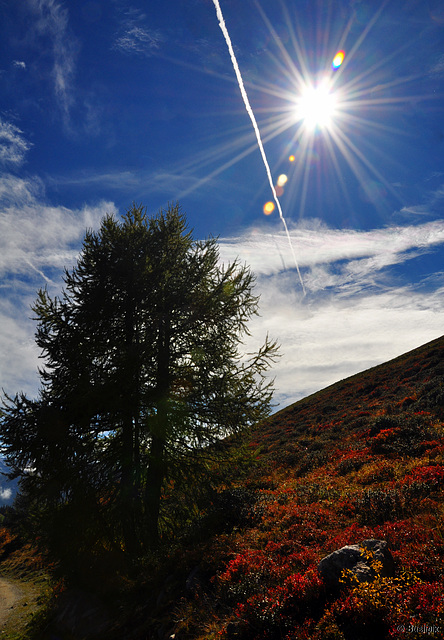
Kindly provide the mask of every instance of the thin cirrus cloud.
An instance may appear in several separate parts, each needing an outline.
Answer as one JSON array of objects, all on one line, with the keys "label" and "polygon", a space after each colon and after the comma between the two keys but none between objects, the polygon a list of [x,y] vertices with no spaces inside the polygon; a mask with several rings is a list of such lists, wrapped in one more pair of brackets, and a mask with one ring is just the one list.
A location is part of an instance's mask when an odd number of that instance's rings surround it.
[{"label": "thin cirrus cloud", "polygon": [[250,265],[257,278],[256,293],[260,295],[259,315],[251,323],[251,337],[246,340],[247,351],[255,349],[267,333],[280,343],[282,356],[272,371],[276,379],[276,403],[281,408],[332,383],[393,358],[442,334],[442,313],[444,309],[444,272],[398,286],[393,275],[393,268],[439,248],[444,242],[444,221],[438,220],[421,225],[397,226],[369,231],[331,229],[319,222],[302,223],[291,230],[292,240],[303,274],[307,297],[302,296],[292,265],[285,236],[281,230],[271,234],[269,229],[249,229],[241,236],[220,239],[221,261],[226,262],[237,258]]},{"label": "thin cirrus cloud", "polygon": [[[63,268],[72,266],[75,262],[86,228],[97,228],[105,213],[117,214],[113,202],[103,202],[77,210],[46,204],[43,183],[36,177],[22,178],[6,171],[0,177],[0,388],[11,394],[23,389],[31,395],[36,395],[38,384],[37,372],[38,354],[34,341],[35,326],[31,319],[31,305],[35,300],[37,290],[45,285],[53,296],[60,293]],[[11,164],[20,165],[23,161],[28,146],[19,129],[2,121],[0,140],[0,158],[4,165]]]},{"label": "thin cirrus cloud", "polygon": [[430,70],[430,75],[435,76],[440,76],[444,75],[444,54],[437,59],[435,63]]},{"label": "thin cirrus cloud", "polygon": [[122,7],[121,10],[122,15],[120,33],[116,38],[114,43],[113,48],[123,53],[141,55],[148,57],[157,53],[164,38],[163,34],[157,30],[150,28],[146,25],[147,16],[141,11],[135,8]]},{"label": "thin cirrus cloud", "polygon": [[319,296],[303,306],[291,287],[287,277],[258,280],[257,290],[261,294],[260,315],[252,323],[252,335],[248,343],[250,348],[256,347],[267,332],[280,343],[282,357],[271,372],[275,379],[276,394],[275,401],[280,408],[349,376],[384,362],[431,340],[442,334],[442,323],[444,283],[444,274],[441,272],[435,291],[425,293],[413,285],[388,289],[382,292],[368,291],[357,282],[355,287],[359,295],[338,296],[330,295]]},{"label": "thin cirrus cloud", "polygon": [[[112,202],[102,202],[94,206],[86,206],[79,210],[50,206],[33,193],[32,185],[28,185],[26,205],[10,203],[3,207],[0,200],[0,387],[10,394],[23,390],[32,396],[36,394],[38,386],[37,370],[38,364],[38,352],[34,342],[35,324],[32,320],[31,305],[35,301],[37,290],[46,286],[51,295],[59,295],[63,284],[61,279],[64,267],[71,268],[75,263],[86,229],[98,227],[103,216],[108,213],[116,214],[116,208]],[[22,194],[25,187],[21,184],[17,190]],[[8,177],[11,184],[14,178]]]},{"label": "thin cirrus cloud", "polygon": [[[62,269],[65,264],[73,261],[78,251],[78,246],[82,239],[86,228],[95,228],[105,213],[116,213],[115,205],[110,202],[103,202],[96,206],[86,206],[80,210],[71,210],[64,207],[47,205],[35,194],[34,186],[12,176],[0,177],[0,194],[7,179],[8,183],[7,191],[11,189],[22,196],[21,202],[10,203],[0,209],[0,274],[4,276],[10,273],[19,274],[28,274],[30,270],[40,274],[46,281],[45,270]],[[19,183],[14,188],[14,181]]]},{"label": "thin cirrus cloud", "polygon": [[[45,203],[44,184],[36,177],[23,178],[6,171],[0,175],[0,275],[25,274],[31,270],[37,272],[46,280],[42,270],[63,267],[62,260],[68,260],[76,255],[75,247],[84,233],[85,227],[95,227],[105,212],[116,213],[113,203],[102,203],[94,207],[85,207],[79,211],[73,211],[67,208],[51,206]],[[24,162],[26,152],[30,147],[19,129],[11,124],[0,120],[0,160],[5,165],[12,163],[18,166]]]},{"label": "thin cirrus cloud", "polygon": [[142,54],[146,56],[150,56],[154,54],[159,50],[163,37],[159,32],[135,25],[133,25],[125,29],[124,33],[117,38],[114,45],[114,48],[127,54]]},{"label": "thin cirrus cloud", "polygon": [[24,160],[26,154],[32,145],[25,140],[20,129],[11,123],[0,120],[0,163],[4,165],[20,165]]},{"label": "thin cirrus cloud", "polygon": [[[444,242],[444,221],[436,220],[420,225],[394,226],[368,231],[361,231],[349,229],[331,229],[319,220],[311,220],[300,224],[291,230],[291,237],[300,267],[311,268],[347,261],[348,266],[352,261],[366,259],[370,270],[380,269],[406,260],[414,256],[414,252],[424,252]],[[288,254],[288,245],[286,237],[282,230],[270,230],[270,228],[255,228],[247,230],[242,236],[221,239],[221,256],[240,255],[248,262],[255,273],[271,274],[293,266],[291,258]]]},{"label": "thin cirrus cloud", "polygon": [[62,115],[65,126],[69,129],[71,125],[70,113],[75,101],[75,90],[74,83],[78,48],[76,40],[69,28],[69,18],[68,11],[61,3],[54,0],[28,0],[29,6],[35,17],[33,28],[36,35],[45,37],[49,39],[52,61],[51,74],[54,90],[58,105]]}]

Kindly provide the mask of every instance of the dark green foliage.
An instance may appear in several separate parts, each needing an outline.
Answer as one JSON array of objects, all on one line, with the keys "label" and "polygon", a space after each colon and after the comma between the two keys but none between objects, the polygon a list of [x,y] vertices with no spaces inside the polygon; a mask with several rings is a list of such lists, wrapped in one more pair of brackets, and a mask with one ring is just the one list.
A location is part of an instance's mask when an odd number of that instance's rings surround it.
[{"label": "dark green foliage", "polygon": [[381,415],[376,418],[373,422],[370,428],[369,433],[371,437],[377,436],[380,432],[389,429],[397,429],[400,425],[400,420],[398,416],[385,415]]},{"label": "dark green foliage", "polygon": [[310,471],[319,467],[325,464],[329,457],[327,451],[319,450],[318,451],[314,450],[315,451],[306,452],[304,456],[301,457],[301,461],[297,468],[297,475],[305,475]]},{"label": "dark green foliage", "polygon": [[30,400],[23,395],[5,399],[0,429],[3,451],[14,475],[22,477],[22,489],[37,530],[59,557],[96,549],[134,556],[155,545],[172,524],[164,523],[162,503],[174,487],[184,489],[188,506],[192,512],[193,496],[186,482],[205,477],[205,464],[201,455],[222,438],[241,430],[269,414],[273,382],[265,382],[265,372],[277,354],[276,344],[268,341],[245,362],[239,349],[250,318],[257,313],[258,298],[252,295],[254,278],[248,268],[236,262],[220,267],[217,240],[195,241],[187,230],[185,218],[176,205],[150,219],[142,207],[134,205],[119,224],[112,216],[105,217],[98,232],[87,231],[76,268],[64,275],[65,289],[61,297],[51,298],[46,290],[40,290],[33,309],[37,323],[36,341],[45,363],[40,371],[42,386],[38,399]]},{"label": "dark green foliage", "polygon": [[339,475],[346,475],[352,471],[356,471],[360,469],[364,464],[364,460],[360,459],[348,459],[341,461],[338,465],[337,470]]},{"label": "dark green foliage", "polygon": [[421,396],[417,406],[422,410],[433,411],[440,415],[441,415],[444,410],[444,376],[440,375],[433,378],[424,384],[420,390]]},{"label": "dark green foliage", "polygon": [[214,524],[220,531],[229,531],[235,527],[244,526],[248,524],[252,524],[254,518],[253,509],[258,499],[259,495],[257,492],[239,487],[238,488],[228,489],[219,493],[215,492],[212,498],[207,520],[214,523],[212,528],[215,529]]},{"label": "dark green foliage", "polygon": [[365,490],[359,495],[355,497],[353,501],[358,517],[359,523],[373,525],[380,524],[386,521],[398,519],[404,514],[404,501],[399,490],[395,488],[390,489],[371,489]]},{"label": "dark green foliage", "polygon": [[430,417],[421,415],[410,415],[405,413],[400,416],[381,416],[374,421],[368,435],[373,436],[368,443],[373,453],[380,454],[399,454],[409,456],[417,456],[422,454],[425,450],[425,446],[424,441],[431,439],[434,434],[434,430],[430,423]]}]

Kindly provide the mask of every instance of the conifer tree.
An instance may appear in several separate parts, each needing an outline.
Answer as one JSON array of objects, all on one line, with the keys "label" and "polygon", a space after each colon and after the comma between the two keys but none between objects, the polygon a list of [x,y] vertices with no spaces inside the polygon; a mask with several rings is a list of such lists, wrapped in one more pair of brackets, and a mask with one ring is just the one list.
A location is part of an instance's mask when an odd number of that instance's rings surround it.
[{"label": "conifer tree", "polygon": [[273,385],[264,375],[277,354],[277,345],[267,338],[263,346],[246,361],[240,352],[248,321],[258,310],[258,298],[251,293],[255,280],[249,269],[236,261],[221,267],[216,239],[196,241],[187,229],[185,217],[177,204],[149,219],[143,206],[132,205],[120,223],[113,216],[105,216],[98,231],[87,231],[76,267],[64,273],[65,289],[60,297],[51,298],[46,289],[40,290],[33,308],[37,322],[36,341],[45,363],[40,370],[42,385],[37,400],[31,400],[22,394],[5,398],[0,425],[0,438],[7,461],[16,476],[23,476],[23,487],[55,526],[58,517],[70,531],[95,532],[131,556],[158,544],[162,488],[171,470],[194,452],[197,456],[216,441],[265,417],[269,411]]}]

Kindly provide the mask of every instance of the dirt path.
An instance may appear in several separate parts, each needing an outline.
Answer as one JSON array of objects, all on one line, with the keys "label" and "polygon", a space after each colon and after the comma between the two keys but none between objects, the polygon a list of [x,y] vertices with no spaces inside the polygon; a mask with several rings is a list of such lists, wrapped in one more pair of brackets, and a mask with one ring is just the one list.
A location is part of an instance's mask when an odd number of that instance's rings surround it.
[{"label": "dirt path", "polygon": [[10,581],[4,578],[0,578],[0,629],[1,629],[12,611],[11,611],[16,603],[24,597],[24,592],[18,587]]}]

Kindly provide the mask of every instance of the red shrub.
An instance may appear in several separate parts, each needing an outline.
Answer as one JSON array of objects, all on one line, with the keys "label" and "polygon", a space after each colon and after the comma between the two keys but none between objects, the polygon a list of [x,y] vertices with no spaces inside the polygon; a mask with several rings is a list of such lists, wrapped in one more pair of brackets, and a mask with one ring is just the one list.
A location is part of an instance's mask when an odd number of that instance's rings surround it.
[{"label": "red shrub", "polygon": [[400,484],[405,485],[405,484],[410,485],[414,483],[425,483],[431,487],[435,487],[444,483],[444,467],[439,465],[433,465],[429,466],[419,466],[412,469],[408,475],[403,480]]},{"label": "red shrub", "polygon": [[292,629],[300,623],[304,621],[304,627],[313,626],[311,616],[319,607],[323,594],[323,583],[317,571],[309,570],[303,574],[299,573],[289,575],[280,586],[264,589],[248,598],[245,602],[238,603],[235,610],[235,615],[248,628],[253,629],[256,633],[260,631],[271,632],[278,630],[282,632]]}]

